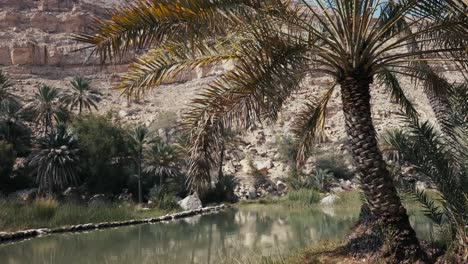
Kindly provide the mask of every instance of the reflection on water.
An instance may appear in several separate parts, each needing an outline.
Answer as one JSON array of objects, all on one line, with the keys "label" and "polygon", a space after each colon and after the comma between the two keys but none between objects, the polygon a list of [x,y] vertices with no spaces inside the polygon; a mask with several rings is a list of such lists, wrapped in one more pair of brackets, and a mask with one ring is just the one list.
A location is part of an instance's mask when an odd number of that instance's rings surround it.
[{"label": "reflection on water", "polygon": [[[298,210],[272,206],[249,206],[239,209],[230,209],[218,214],[206,215],[164,224],[162,223],[96,231],[88,233],[53,235],[13,244],[0,245],[0,263],[8,264],[19,263],[45,263],[49,264],[58,263],[74,264],[79,263],[161,263],[167,264],[180,263],[220,263],[235,260],[242,262],[243,259],[263,255],[288,254],[290,251],[308,246],[324,240],[344,237],[357,218],[357,210],[325,212],[315,209],[304,209]],[[416,230],[427,237],[431,229],[426,220],[416,219]]]}]

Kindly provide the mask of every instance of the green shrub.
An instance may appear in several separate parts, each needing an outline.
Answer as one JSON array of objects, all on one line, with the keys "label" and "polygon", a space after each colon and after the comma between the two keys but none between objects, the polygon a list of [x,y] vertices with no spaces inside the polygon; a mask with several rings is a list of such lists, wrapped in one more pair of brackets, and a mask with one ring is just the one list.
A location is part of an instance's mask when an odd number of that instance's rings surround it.
[{"label": "green shrub", "polygon": [[334,175],[328,170],[324,170],[317,167],[313,175],[306,175],[302,173],[295,169],[291,170],[289,176],[286,180],[291,187],[295,190],[304,189],[312,189],[323,192],[329,180]]},{"label": "green shrub", "polygon": [[210,189],[199,198],[205,203],[210,203],[231,202],[236,202],[238,198],[234,195],[234,191],[239,182],[237,178],[231,175],[225,175],[216,182],[214,188]]},{"label": "green shrub", "polygon": [[127,162],[126,157],[128,157],[128,150],[125,130],[117,123],[112,122],[111,116],[105,116],[90,114],[78,118],[72,122],[71,127],[78,139],[82,157],[82,177],[92,193],[118,193],[127,186],[131,172],[129,166],[130,162]]},{"label": "green shrub", "polygon": [[49,220],[55,215],[59,205],[57,201],[52,199],[39,199],[35,201],[34,202],[34,208],[35,212],[34,213],[39,219],[48,220]]},{"label": "green shrub", "polygon": [[351,179],[353,176],[353,171],[351,171],[348,167],[346,163],[346,159],[343,155],[327,154],[320,157],[316,160],[316,167],[322,170],[327,170],[333,173],[334,177],[341,179],[346,179],[344,180]]},{"label": "green shrub", "polygon": [[290,203],[290,204],[303,205],[310,205],[315,204],[319,202],[321,198],[320,194],[314,190],[310,189],[300,189],[288,193],[287,196],[287,201],[291,202]]},{"label": "green shrub", "polygon": [[293,163],[295,164],[297,154],[297,150],[296,145],[294,139],[290,136],[288,136],[276,134],[275,137],[274,147],[276,147],[281,160],[282,161],[286,163]]},{"label": "green shrub", "polygon": [[149,195],[149,199],[151,200],[154,206],[164,210],[173,210],[178,209],[180,208],[177,202],[175,194],[169,189],[164,186],[155,185],[150,191]]}]

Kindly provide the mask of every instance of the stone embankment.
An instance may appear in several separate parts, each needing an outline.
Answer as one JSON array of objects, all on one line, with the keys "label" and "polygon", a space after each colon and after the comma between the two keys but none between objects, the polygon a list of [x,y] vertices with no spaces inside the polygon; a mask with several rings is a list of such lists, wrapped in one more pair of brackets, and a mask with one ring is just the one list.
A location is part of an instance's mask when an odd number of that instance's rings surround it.
[{"label": "stone embankment", "polygon": [[141,224],[155,223],[162,222],[166,222],[198,215],[206,214],[220,211],[227,208],[227,206],[223,204],[222,205],[206,207],[194,210],[180,212],[178,213],[166,215],[159,217],[147,219],[141,219],[116,222],[107,222],[91,224],[92,223],[68,226],[51,229],[44,228],[27,230],[8,233],[4,232],[0,232],[0,243],[37,237],[55,233],[80,232],[99,229],[120,227]]}]

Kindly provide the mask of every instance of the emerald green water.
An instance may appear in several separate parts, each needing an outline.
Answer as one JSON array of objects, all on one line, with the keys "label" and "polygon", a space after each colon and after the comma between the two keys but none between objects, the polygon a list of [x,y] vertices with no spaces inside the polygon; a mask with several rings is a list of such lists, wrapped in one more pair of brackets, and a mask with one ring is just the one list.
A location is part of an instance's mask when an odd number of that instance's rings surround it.
[{"label": "emerald green water", "polygon": [[[354,209],[343,210],[295,209],[277,206],[262,206],[256,205],[227,210],[217,214],[200,216],[168,223],[161,223],[101,230],[85,233],[52,235],[25,241],[0,245],[0,264],[34,264],[38,263],[57,264],[114,263],[118,264],[137,263],[141,264],[152,263],[170,264],[203,263],[244,263],[262,256],[284,256],[296,250],[328,240],[344,238],[357,219],[358,210]],[[412,216],[412,222],[419,236],[429,240],[433,233],[433,226],[422,216]]]}]

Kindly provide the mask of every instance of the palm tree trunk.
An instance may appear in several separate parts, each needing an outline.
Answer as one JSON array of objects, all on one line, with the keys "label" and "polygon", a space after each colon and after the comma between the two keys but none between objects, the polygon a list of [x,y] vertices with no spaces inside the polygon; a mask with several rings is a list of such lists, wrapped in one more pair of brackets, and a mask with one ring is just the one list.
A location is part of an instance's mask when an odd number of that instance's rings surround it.
[{"label": "palm tree trunk", "polygon": [[141,166],[142,154],[140,150],[138,158],[138,172],[137,170],[138,176],[138,199],[140,206],[142,203],[142,194],[141,177]]},{"label": "palm tree trunk", "polygon": [[358,80],[353,77],[347,77],[341,83],[342,100],[348,138],[354,161],[357,171],[360,175],[362,188],[370,204],[371,211],[376,218],[382,222],[387,232],[392,236],[391,240],[394,245],[387,245],[390,247],[387,253],[391,253],[396,262],[404,261],[425,260],[425,254],[421,249],[415,233],[410,224],[406,210],[402,205],[391,177],[378,146],[376,135],[371,116],[370,97],[369,87],[371,79]]}]

